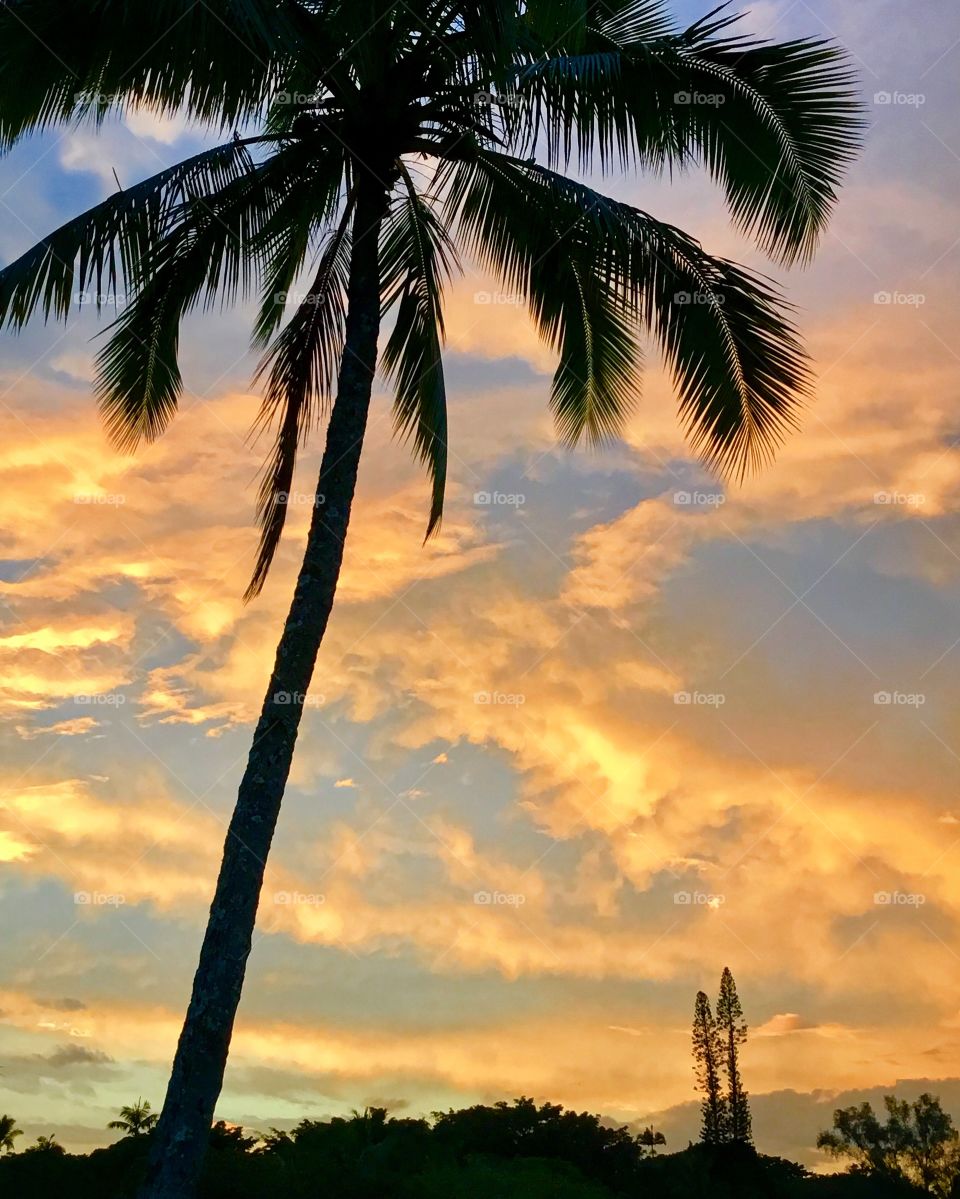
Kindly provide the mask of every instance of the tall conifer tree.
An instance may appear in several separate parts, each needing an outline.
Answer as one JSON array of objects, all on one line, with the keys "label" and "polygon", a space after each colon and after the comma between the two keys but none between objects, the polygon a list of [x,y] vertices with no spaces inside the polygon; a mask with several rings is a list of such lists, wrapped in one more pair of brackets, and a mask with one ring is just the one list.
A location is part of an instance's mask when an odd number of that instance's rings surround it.
[{"label": "tall conifer tree", "polygon": [[716,1011],[717,1034],[722,1047],[721,1054],[726,1081],[725,1106],[728,1120],[727,1139],[743,1143],[752,1143],[752,1124],[747,1095],[743,1087],[739,1069],[739,1048],[747,1040],[747,1029],[732,973],[728,967],[723,971]]},{"label": "tall conifer tree", "polygon": [[696,997],[692,1037],[694,1064],[697,1088],[703,1096],[701,1104],[702,1121],[701,1140],[709,1144],[720,1144],[728,1139],[728,1118],[727,1103],[721,1089],[720,1071],[723,1048],[707,995],[701,990]]}]

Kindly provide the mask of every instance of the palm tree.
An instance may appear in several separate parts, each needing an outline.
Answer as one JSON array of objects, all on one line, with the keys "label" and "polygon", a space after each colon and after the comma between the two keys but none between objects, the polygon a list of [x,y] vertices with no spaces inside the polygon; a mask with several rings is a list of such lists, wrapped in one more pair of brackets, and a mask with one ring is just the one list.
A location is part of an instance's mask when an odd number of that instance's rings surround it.
[{"label": "palm tree", "polygon": [[[725,190],[733,221],[783,264],[810,258],[828,218],[842,172],[858,144],[860,118],[844,56],[824,41],[760,42],[738,35],[732,16],[713,14],[682,31],[655,0],[164,0],[147,6],[126,0],[12,0],[0,7],[0,142],[9,145],[38,129],[104,116],[135,103],[232,131],[226,142],[117,193],[61,228],[0,273],[0,322],[19,329],[36,313],[66,319],[77,290],[122,291],[129,300],[99,354],[97,392],[109,432],[127,450],[160,434],[173,416],[182,384],[177,359],[179,323],[193,309],[257,292],[261,300],[253,334],[266,391],[258,426],[273,435],[258,502],[261,540],[248,598],[260,592],[280,539],[297,450],[312,427],[326,418],[326,441],[304,557],[240,789],[143,1195],[155,1199],[192,1194],[222,1080],[267,860],[309,685],[335,594],[367,419],[382,319],[393,314],[380,365],[394,388],[396,425],[431,474],[428,536],[441,520],[446,470],[443,291],[464,249],[526,302],[541,335],[559,356],[549,399],[563,442],[601,442],[616,436],[637,395],[642,331],[654,336],[673,371],[684,427],[706,463],[736,475],[770,457],[810,385],[806,358],[782,296],[772,283],[706,250],[682,230],[602,194],[566,172],[703,165]],[[286,323],[284,300],[303,276],[310,282]]]},{"label": "palm tree", "polygon": [[0,1116],[0,1152],[6,1152],[10,1153],[14,1152],[15,1146],[15,1139],[23,1134],[21,1129],[16,1127],[16,1120],[11,1116],[5,1114]]},{"label": "palm tree", "polygon": [[159,1115],[151,1110],[151,1104],[139,1098],[135,1104],[121,1107],[119,1118],[108,1123],[107,1128],[113,1130],[120,1130],[127,1136],[138,1137],[152,1131],[159,1119]]},{"label": "palm tree", "polygon": [[35,1143],[27,1147],[24,1151],[25,1154],[43,1154],[59,1156],[65,1156],[66,1150],[56,1141],[56,1134],[39,1135]]}]

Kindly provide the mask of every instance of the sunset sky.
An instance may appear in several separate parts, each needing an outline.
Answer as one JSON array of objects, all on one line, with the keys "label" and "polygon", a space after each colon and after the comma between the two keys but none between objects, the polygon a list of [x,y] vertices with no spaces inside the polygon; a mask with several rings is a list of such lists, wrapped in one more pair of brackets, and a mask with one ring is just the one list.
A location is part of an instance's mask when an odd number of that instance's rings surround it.
[{"label": "sunset sky", "polygon": [[[602,453],[558,450],[546,405],[554,363],[522,311],[470,266],[448,295],[451,475],[442,534],[423,546],[429,485],[391,433],[390,396],[379,383],[341,586],[307,709],[268,876],[219,1115],[260,1130],[378,1103],[407,1114],[525,1094],[664,1130],[673,1150],[697,1135],[689,1036],[694,997],[732,967],[751,1029],[742,1064],[759,1148],[821,1164],[813,1142],[837,1106],[897,1088],[904,1098],[932,1089],[960,1121],[960,279],[960,21],[952,0],[911,7],[890,0],[762,0],[744,21],[759,36],[833,35],[848,47],[862,84],[870,130],[815,263],[783,274],[732,230],[718,189],[704,176],[594,181],[785,284],[815,361],[816,395],[773,467],[737,488],[708,477],[685,449],[669,380],[651,346],[643,396],[620,444]],[[52,1131],[73,1150],[108,1143],[107,1120],[139,1095],[160,1106],[232,807],[302,547],[310,505],[294,502],[282,552],[261,599],[240,601],[254,561],[256,476],[264,449],[247,438],[257,407],[247,309],[191,317],[183,336],[184,403],[167,436],[129,458],[109,447],[90,394],[97,318],[81,303],[67,323],[0,340],[0,1102],[31,1138]],[[139,112],[107,125],[35,137],[0,159],[0,264],[116,189],[215,142],[207,132]],[[297,496],[313,492],[322,432],[301,460]],[[708,8],[683,2],[674,11],[688,21]]]}]

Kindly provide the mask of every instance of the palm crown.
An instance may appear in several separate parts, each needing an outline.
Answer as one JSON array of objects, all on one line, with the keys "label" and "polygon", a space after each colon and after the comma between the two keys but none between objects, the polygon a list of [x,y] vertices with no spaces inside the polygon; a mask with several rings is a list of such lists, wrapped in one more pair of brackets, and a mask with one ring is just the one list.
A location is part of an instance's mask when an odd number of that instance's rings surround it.
[{"label": "palm crown", "polygon": [[153,1112],[149,1102],[138,1098],[135,1104],[121,1107],[118,1119],[111,1121],[106,1125],[108,1129],[121,1131],[130,1136],[139,1136],[151,1131],[156,1124],[159,1118],[158,1114]]},{"label": "palm crown", "polygon": [[23,1134],[21,1129],[17,1128],[15,1118],[5,1114],[0,1116],[0,1152],[13,1152],[15,1148],[15,1139]]},{"label": "palm crown", "polygon": [[[249,595],[260,590],[279,541],[297,450],[329,402],[344,344],[349,266],[360,185],[372,177],[384,194],[379,257],[382,310],[394,315],[380,363],[395,391],[395,421],[433,477],[428,534],[441,518],[446,470],[443,292],[464,248],[526,302],[542,336],[559,355],[550,401],[562,439],[599,442],[617,433],[637,394],[642,329],[657,339],[674,374],[684,424],[694,447],[712,466],[738,474],[771,453],[808,388],[807,359],[776,286],[705,249],[689,235],[562,173],[567,170],[673,169],[701,163],[723,184],[735,223],[784,264],[810,256],[830,211],[838,178],[857,145],[859,119],[845,62],[836,47],[815,39],[765,44],[736,35],[733,16],[714,14],[681,32],[656,0],[311,0],[232,0],[213,5],[184,0],[58,4],[45,0],[10,0],[0,7],[0,138],[7,147],[33,130],[142,103],[161,113],[179,111],[226,130],[250,130],[116,194],[68,223],[0,273],[0,321],[19,328],[36,312],[66,319],[78,290],[121,291],[132,300],[111,327],[98,359],[97,391],[109,432],[124,449],[160,435],[175,411],[182,384],[177,359],[179,324],[190,310],[258,293],[254,332],[265,389],[259,423],[274,439],[259,495],[260,551]],[[304,277],[310,282],[285,324],[287,297]]]}]

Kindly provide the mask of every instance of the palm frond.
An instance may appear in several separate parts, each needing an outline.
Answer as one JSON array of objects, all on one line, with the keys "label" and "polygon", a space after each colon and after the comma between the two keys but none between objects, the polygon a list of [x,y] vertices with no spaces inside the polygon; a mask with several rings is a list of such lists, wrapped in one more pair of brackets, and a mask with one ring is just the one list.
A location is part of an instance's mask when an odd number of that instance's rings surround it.
[{"label": "palm frond", "polygon": [[213,195],[192,197],[178,205],[169,213],[169,229],[137,262],[135,294],[108,331],[109,338],[98,356],[96,390],[108,431],[114,443],[125,450],[133,450],[142,439],[151,440],[162,433],[175,411],[182,384],[177,359],[180,322],[201,301],[207,309],[219,298],[223,304],[249,292],[257,265],[261,233],[280,203],[304,186],[299,149],[291,146],[234,178]]},{"label": "palm frond", "polygon": [[258,366],[257,377],[267,377],[265,393],[256,428],[261,431],[276,422],[277,428],[271,455],[265,465],[257,501],[257,515],[261,533],[256,564],[244,598],[249,601],[261,591],[281,539],[298,449],[328,404],[335,385],[345,337],[346,301],[351,242],[350,225],[353,209],[352,197],[346,205],[338,227],[330,234],[323,249],[313,285]]},{"label": "palm frond", "polygon": [[[483,265],[499,278],[508,294],[523,295],[540,335],[560,356],[552,387],[551,404],[562,441],[572,445],[583,439],[596,446],[618,435],[639,391],[640,352],[632,329],[636,323],[616,280],[611,280],[597,251],[604,248],[582,207],[531,168],[504,156],[477,150],[468,160],[442,173],[448,215]],[[510,221],[502,220],[503,211],[511,212]]]},{"label": "palm frond", "polygon": [[185,204],[200,197],[213,196],[256,171],[249,147],[266,139],[256,138],[227,143],[187,159],[128,189],[122,190],[88,211],[66,223],[0,272],[0,323],[21,329],[40,307],[45,318],[66,319],[82,292],[92,289],[98,309],[105,295],[130,295],[138,286],[144,259],[169,231]]},{"label": "palm frond", "polygon": [[559,47],[537,56],[517,71],[516,94],[528,107],[527,120],[511,125],[512,144],[520,157],[542,129],[549,165],[566,165],[575,157],[583,170],[589,169],[596,155],[602,168],[639,166],[656,169],[701,163],[723,184],[734,221],[769,253],[787,263],[811,256],[834,205],[838,183],[859,147],[863,122],[853,74],[845,54],[831,42],[809,38],[776,44],[732,35],[727,31],[738,17],[707,18],[683,32],[673,32],[660,4],[636,0],[592,24],[580,48]]},{"label": "palm frond", "polygon": [[300,5],[287,0],[157,0],[146,5],[125,0],[13,0],[0,6],[0,76],[5,82],[0,94],[0,146],[9,145],[27,132],[90,116],[96,120],[131,103],[142,104],[162,114],[182,110],[201,121],[231,129],[257,114],[276,90],[288,63],[309,51],[299,32]]},{"label": "palm frond", "polygon": [[[638,395],[638,373],[640,354],[630,316],[617,295],[578,256],[570,256],[565,273],[558,275],[556,289],[539,289],[537,299],[540,303],[537,313],[541,329],[548,326],[561,358],[552,384],[550,404],[561,441],[573,447],[582,439],[597,447],[618,434]],[[550,312],[544,302],[550,295]]]},{"label": "palm frond", "polygon": [[386,220],[381,248],[381,263],[384,311],[396,306],[395,324],[382,355],[383,368],[395,387],[394,420],[398,435],[411,440],[418,459],[427,466],[433,484],[426,537],[438,528],[442,517],[447,469],[447,421],[445,385],[441,354],[444,332],[442,301],[444,283],[460,265],[448,232],[427,200],[418,193],[408,172],[403,170],[405,193],[398,199]]},{"label": "palm frond", "polygon": [[[447,204],[459,231],[484,264],[504,281],[504,287],[524,295],[542,328],[542,314],[558,306],[556,274],[543,265],[570,261],[585,269],[617,320],[610,332],[619,361],[600,416],[607,419],[621,412],[627,396],[623,380],[629,364],[625,334],[633,320],[649,329],[661,345],[674,374],[684,422],[694,447],[714,469],[738,475],[772,455],[786,430],[795,425],[797,409],[809,389],[808,361],[781,295],[773,284],[722,258],[713,257],[684,232],[551,171],[476,148],[460,163],[447,166]],[[562,319],[573,321],[576,311],[572,301]],[[589,366],[582,361],[578,373],[586,380]],[[512,221],[501,221],[502,211],[511,211]]]}]

